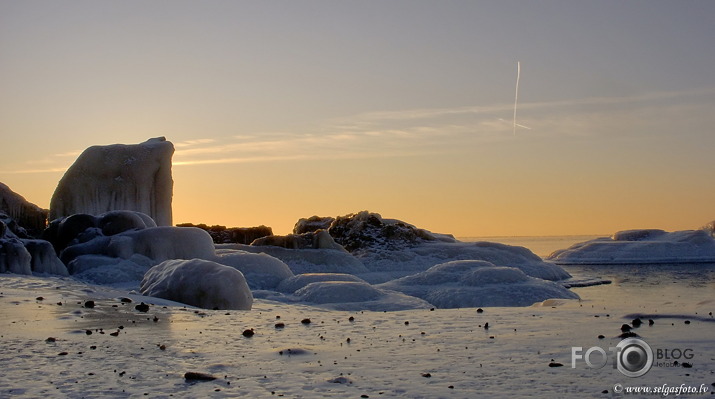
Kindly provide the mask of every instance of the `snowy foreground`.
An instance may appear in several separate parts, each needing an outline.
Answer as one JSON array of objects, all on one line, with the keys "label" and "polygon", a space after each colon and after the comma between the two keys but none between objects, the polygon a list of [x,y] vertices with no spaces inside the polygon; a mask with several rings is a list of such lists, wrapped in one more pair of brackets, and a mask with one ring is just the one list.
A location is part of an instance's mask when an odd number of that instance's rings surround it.
[{"label": "snowy foreground", "polygon": [[[582,300],[555,299],[533,306],[448,309],[419,309],[390,312],[342,311],[256,299],[250,311],[197,309],[108,287],[83,284],[69,277],[0,276],[0,337],[4,349],[0,355],[0,397],[117,398],[140,397],[284,397],[297,398],[350,397],[468,398],[481,397],[621,397],[618,386],[691,387],[715,389],[715,325],[712,313],[715,309],[715,264],[666,266],[572,267],[566,269],[577,278],[603,277],[614,283],[573,289]],[[654,349],[687,350],[691,359],[663,360],[673,367],[654,367],[642,377],[628,378],[609,365],[593,370],[580,360],[571,368],[571,347],[614,347],[620,340],[621,326],[639,316],[646,322],[634,331]],[[185,379],[187,372],[208,373],[217,379],[209,381]],[[141,302],[152,304],[145,313],[136,308]]]}]

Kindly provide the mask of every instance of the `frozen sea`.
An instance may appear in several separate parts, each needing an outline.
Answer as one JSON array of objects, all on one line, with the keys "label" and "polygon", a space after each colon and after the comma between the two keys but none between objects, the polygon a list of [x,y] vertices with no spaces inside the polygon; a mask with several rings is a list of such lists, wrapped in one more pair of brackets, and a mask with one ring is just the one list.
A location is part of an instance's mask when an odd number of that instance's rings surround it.
[{"label": "frozen sea", "polygon": [[[611,284],[573,288],[582,300],[551,300],[528,307],[507,307],[419,310],[388,312],[345,312],[257,299],[251,311],[215,311],[190,308],[106,287],[87,285],[68,278],[0,275],[0,365],[0,397],[47,398],[133,398],[206,397],[371,398],[582,397],[605,398],[636,397],[704,397],[715,389],[715,264],[666,265],[564,266],[575,277],[607,279]],[[644,323],[631,329],[652,348],[654,364],[644,376],[628,377],[612,366],[611,348],[620,342],[621,327],[637,318]],[[541,256],[592,237],[488,238],[492,241],[525,246]],[[581,358],[572,363],[572,347],[582,347],[580,354],[597,345],[609,354],[606,366],[590,368]],[[208,373],[217,379],[209,381],[186,380],[186,372]],[[134,307],[142,301],[154,303],[145,314]],[[632,389],[652,389],[653,395],[627,392]],[[242,332],[252,329],[253,335],[247,338]]]}]

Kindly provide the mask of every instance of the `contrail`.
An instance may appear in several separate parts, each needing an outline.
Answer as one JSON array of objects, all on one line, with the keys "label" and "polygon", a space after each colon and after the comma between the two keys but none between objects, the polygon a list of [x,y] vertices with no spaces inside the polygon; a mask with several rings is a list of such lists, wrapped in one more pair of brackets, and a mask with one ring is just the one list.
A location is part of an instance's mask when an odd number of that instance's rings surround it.
[{"label": "contrail", "polygon": [[514,104],[513,125],[513,135],[515,135],[517,126],[516,119],[517,115],[518,95],[519,90],[520,70],[520,63],[521,62],[517,61],[517,74],[516,79],[515,100]]}]

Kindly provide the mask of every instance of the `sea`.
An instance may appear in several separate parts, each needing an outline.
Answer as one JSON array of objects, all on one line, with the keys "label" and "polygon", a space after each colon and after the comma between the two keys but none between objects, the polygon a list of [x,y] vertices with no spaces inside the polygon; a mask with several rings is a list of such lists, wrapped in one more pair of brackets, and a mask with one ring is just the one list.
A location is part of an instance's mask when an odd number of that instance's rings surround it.
[{"label": "sea", "polygon": [[545,258],[555,251],[568,248],[574,244],[586,241],[600,237],[608,237],[607,233],[600,235],[575,235],[553,236],[495,236],[473,237],[457,237],[458,240],[465,242],[476,242],[481,241],[496,242],[510,245],[526,247],[540,257]]}]

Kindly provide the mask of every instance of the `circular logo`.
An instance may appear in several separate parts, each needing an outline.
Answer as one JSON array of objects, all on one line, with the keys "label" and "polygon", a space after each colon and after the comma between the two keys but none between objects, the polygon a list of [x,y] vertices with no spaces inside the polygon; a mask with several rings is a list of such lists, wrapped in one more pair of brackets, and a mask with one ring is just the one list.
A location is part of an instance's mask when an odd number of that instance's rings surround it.
[{"label": "circular logo", "polygon": [[618,343],[616,347],[619,348],[617,360],[617,369],[626,376],[631,377],[639,377],[645,374],[651,369],[654,358],[652,350],[646,342],[637,338],[627,338]]}]

